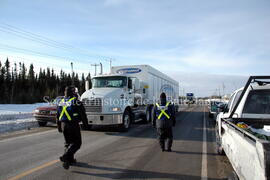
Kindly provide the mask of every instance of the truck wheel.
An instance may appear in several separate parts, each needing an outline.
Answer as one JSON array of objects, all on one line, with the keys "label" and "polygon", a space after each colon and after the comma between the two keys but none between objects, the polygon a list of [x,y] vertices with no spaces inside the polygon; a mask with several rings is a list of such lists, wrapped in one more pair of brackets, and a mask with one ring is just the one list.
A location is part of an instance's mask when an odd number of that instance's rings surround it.
[{"label": "truck wheel", "polygon": [[229,177],[228,176],[228,180],[239,180],[238,176],[235,171],[232,171]]},{"label": "truck wheel", "polygon": [[217,145],[217,154],[220,155],[224,156],[225,154],[225,153],[223,149],[220,145]]},{"label": "truck wheel", "polygon": [[128,131],[129,127],[130,127],[131,119],[131,115],[129,111],[127,110],[126,109],[123,115],[123,123],[120,127],[120,130],[124,132],[127,131]]},{"label": "truck wheel", "polygon": [[146,114],[146,119],[147,123],[150,123],[152,120],[152,107],[150,106],[147,111]]},{"label": "truck wheel", "polygon": [[46,126],[47,124],[47,122],[45,121],[38,121],[39,126],[42,127]]},{"label": "truck wheel", "polygon": [[216,150],[218,155],[225,155],[225,153],[221,145],[221,140],[218,133],[217,126],[216,129]]},{"label": "truck wheel", "polygon": [[152,107],[151,106],[147,108],[146,113],[143,118],[143,121],[146,123],[150,123],[152,120]]}]

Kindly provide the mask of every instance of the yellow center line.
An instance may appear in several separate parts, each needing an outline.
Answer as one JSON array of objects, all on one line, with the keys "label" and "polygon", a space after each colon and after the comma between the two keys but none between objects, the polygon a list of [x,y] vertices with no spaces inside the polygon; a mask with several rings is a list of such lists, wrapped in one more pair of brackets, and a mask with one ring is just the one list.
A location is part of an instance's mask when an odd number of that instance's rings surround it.
[{"label": "yellow center line", "polygon": [[49,162],[41,165],[37,167],[31,169],[17,175],[6,180],[17,180],[24,177],[37,171],[52,165],[60,161],[58,160],[53,160]]}]

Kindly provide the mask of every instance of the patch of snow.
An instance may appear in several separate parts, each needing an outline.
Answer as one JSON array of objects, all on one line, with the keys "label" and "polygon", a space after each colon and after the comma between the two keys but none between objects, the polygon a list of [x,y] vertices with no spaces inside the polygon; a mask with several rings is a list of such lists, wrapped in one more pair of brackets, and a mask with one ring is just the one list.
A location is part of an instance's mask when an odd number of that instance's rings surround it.
[{"label": "patch of snow", "polygon": [[36,127],[38,127],[38,123],[37,122],[33,116],[33,112],[37,107],[48,106],[50,105],[47,103],[36,103],[34,104],[0,104],[0,133],[2,133],[14,131]]},{"label": "patch of snow", "polygon": [[2,133],[14,131],[25,129],[33,128],[34,127],[38,127],[38,124],[36,120],[34,119],[36,118],[25,118],[27,119],[10,120],[4,121],[0,121],[0,133]]},{"label": "patch of snow", "polygon": [[28,113],[32,113],[37,107],[44,106],[49,106],[49,103],[36,103],[34,104],[0,104],[0,115],[7,114],[13,114]]}]

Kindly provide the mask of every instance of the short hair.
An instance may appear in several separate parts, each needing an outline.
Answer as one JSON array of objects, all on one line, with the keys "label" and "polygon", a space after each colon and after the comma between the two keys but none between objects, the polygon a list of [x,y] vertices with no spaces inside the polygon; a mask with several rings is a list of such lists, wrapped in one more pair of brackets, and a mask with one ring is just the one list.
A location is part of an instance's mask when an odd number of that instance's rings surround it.
[{"label": "short hair", "polygon": [[162,99],[166,99],[166,95],[163,91],[160,95],[161,100]]},{"label": "short hair", "polygon": [[66,97],[70,97],[74,96],[75,92],[75,87],[73,86],[67,86],[65,89],[65,95]]}]

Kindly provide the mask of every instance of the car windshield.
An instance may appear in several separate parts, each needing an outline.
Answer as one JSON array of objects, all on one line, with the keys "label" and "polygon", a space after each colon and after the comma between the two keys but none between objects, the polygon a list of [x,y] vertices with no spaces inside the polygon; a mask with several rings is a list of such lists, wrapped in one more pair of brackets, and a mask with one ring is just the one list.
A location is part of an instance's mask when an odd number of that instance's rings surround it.
[{"label": "car windshield", "polygon": [[243,111],[243,113],[260,114],[270,114],[270,90],[254,90],[250,92],[246,101]]},{"label": "car windshield", "polygon": [[113,76],[109,77],[99,77],[93,78],[93,87],[96,88],[107,88],[105,87],[120,88],[125,87],[127,83],[127,78],[122,76]]},{"label": "car windshield", "polygon": [[211,101],[211,111],[216,112],[218,111],[218,107],[222,104],[222,102],[216,101]]}]

